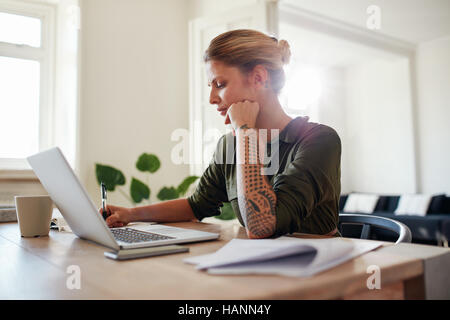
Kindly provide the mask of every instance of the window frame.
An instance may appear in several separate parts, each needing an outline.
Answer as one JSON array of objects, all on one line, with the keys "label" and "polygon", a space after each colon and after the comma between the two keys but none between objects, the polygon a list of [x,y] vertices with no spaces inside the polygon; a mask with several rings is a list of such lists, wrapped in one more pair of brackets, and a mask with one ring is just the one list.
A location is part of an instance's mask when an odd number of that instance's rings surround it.
[{"label": "window frame", "polygon": [[[41,20],[41,47],[34,47],[27,45],[8,43],[0,41],[0,56],[37,61],[40,63],[39,113],[39,129],[38,148],[41,150],[48,148],[53,144],[54,137],[54,94],[55,60],[56,14],[56,6],[51,4],[24,2],[20,1],[2,0],[0,3],[0,12],[36,18]],[[0,170],[31,170],[26,160],[22,158],[0,158]]]}]

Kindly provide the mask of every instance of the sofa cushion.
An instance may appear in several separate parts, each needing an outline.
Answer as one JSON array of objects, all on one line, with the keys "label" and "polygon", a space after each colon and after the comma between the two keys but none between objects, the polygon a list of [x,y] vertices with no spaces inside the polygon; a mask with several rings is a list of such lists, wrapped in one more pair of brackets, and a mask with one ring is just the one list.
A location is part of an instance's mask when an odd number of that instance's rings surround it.
[{"label": "sofa cushion", "polygon": [[402,194],[398,206],[394,213],[397,215],[404,215],[402,214],[412,215],[425,216],[431,201],[432,195],[426,194]]},{"label": "sofa cushion", "polygon": [[339,211],[342,212],[344,208],[346,200],[347,200],[348,196],[348,194],[345,194],[340,196],[339,205]]},{"label": "sofa cushion", "polygon": [[383,212],[387,210],[387,208],[386,210],[389,201],[389,197],[387,196],[380,196],[374,210],[374,212]]},{"label": "sofa cushion", "polygon": [[379,198],[379,195],[373,194],[351,193],[346,201],[343,211],[350,213],[360,213],[358,212],[367,213],[373,213],[374,210]]},{"label": "sofa cushion", "polygon": [[449,214],[450,214],[450,196],[446,196],[443,202],[442,212],[440,213]]},{"label": "sofa cushion", "polygon": [[427,211],[427,215],[430,214],[437,214],[444,213],[444,209],[446,198],[445,194],[440,194],[432,197],[430,204]]},{"label": "sofa cushion", "polygon": [[385,209],[386,212],[389,212],[393,214],[396,209],[397,208],[400,197],[401,196],[387,196],[387,203]]}]

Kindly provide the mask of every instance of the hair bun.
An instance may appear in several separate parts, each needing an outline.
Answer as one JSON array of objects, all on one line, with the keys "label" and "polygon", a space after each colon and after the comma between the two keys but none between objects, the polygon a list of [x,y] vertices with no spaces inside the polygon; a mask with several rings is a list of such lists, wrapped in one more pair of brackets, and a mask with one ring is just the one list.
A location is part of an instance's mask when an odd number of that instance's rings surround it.
[{"label": "hair bun", "polygon": [[279,40],[277,44],[281,54],[281,59],[283,64],[288,64],[290,60],[291,54],[290,47],[287,41],[285,40]]}]

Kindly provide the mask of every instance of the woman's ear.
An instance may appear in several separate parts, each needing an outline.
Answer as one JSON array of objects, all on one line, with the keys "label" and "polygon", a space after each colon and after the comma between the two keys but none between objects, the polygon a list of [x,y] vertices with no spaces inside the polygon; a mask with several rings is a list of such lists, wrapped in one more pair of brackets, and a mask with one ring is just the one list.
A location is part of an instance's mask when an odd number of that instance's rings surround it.
[{"label": "woman's ear", "polygon": [[257,88],[266,88],[268,87],[269,77],[267,69],[264,66],[260,65],[256,65],[252,71],[250,75],[250,83]]}]

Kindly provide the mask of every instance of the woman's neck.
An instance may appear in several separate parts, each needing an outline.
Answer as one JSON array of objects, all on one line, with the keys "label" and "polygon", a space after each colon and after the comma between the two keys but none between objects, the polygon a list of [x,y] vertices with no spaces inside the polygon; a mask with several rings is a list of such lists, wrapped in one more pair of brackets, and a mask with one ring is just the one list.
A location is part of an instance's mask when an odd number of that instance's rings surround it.
[{"label": "woman's neck", "polygon": [[263,103],[260,103],[260,111],[256,120],[255,126],[259,129],[276,129],[283,130],[286,125],[293,119],[287,115],[282,108],[276,96],[270,99],[266,99]]}]

